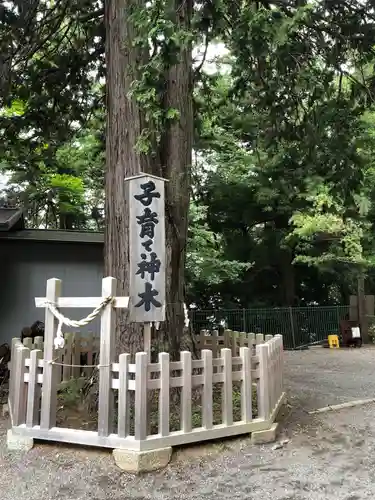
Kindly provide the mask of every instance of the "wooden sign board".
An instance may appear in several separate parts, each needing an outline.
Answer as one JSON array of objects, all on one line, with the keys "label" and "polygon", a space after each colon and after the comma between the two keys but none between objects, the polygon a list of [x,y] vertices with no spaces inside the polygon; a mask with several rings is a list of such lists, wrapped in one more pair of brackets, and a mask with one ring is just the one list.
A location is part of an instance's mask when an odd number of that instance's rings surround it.
[{"label": "wooden sign board", "polygon": [[139,174],[141,175],[125,179],[129,204],[129,244],[130,264],[129,319],[133,322],[159,322],[165,320],[165,302],[166,298],[165,285],[165,180],[161,178],[147,174]]}]

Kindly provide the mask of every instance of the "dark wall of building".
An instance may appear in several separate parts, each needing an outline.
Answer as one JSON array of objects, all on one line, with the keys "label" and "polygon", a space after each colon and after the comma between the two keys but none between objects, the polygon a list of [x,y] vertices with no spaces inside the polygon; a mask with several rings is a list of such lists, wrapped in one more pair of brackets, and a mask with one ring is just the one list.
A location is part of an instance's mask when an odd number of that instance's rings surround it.
[{"label": "dark wall of building", "polygon": [[[4,342],[10,342],[13,337],[19,336],[23,326],[29,326],[36,320],[44,321],[44,309],[36,309],[34,297],[45,297],[46,281],[50,278],[58,278],[62,280],[62,296],[101,296],[101,280],[103,276],[103,246],[99,244],[40,242],[21,240],[14,241],[2,240],[0,244],[0,268],[1,272],[0,303],[0,344]],[[67,309],[62,312],[71,319],[80,319],[88,314],[91,310],[81,309]],[[98,331],[99,324],[98,321],[79,331]],[[65,327],[64,332],[73,330]]]}]

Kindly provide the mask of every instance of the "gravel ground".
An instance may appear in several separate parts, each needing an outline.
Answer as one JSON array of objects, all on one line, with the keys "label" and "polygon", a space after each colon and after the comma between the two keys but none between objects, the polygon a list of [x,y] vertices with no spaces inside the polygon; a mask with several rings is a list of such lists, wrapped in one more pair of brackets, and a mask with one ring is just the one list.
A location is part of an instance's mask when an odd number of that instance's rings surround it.
[{"label": "gravel ground", "polygon": [[44,499],[89,500],[144,500],[148,499],[163,500],[219,500],[223,499],[260,500],[357,500],[375,497],[375,484],[372,480],[375,468],[375,405],[347,409],[314,417],[308,416],[305,410],[354,399],[372,397],[371,386],[374,380],[373,358],[375,350],[367,349],[335,352],[321,349],[302,352],[286,353],[285,381],[288,391],[295,395],[291,398],[292,405],[285,417],[280,439],[288,438],[289,442],[280,449],[274,450],[272,445],[252,447],[247,439],[233,440],[211,445],[180,450],[169,467],[157,473],[134,477],[120,471],[116,468],[109,452],[45,444],[36,446],[28,454],[8,453],[5,446],[6,420],[0,420],[0,491],[2,500]]},{"label": "gravel ground", "polygon": [[314,348],[304,351],[290,351],[285,353],[285,382],[289,398],[293,402],[293,394],[299,406],[309,410],[359,399],[375,398],[375,385],[370,382],[375,381],[375,346],[358,349],[332,349]]}]

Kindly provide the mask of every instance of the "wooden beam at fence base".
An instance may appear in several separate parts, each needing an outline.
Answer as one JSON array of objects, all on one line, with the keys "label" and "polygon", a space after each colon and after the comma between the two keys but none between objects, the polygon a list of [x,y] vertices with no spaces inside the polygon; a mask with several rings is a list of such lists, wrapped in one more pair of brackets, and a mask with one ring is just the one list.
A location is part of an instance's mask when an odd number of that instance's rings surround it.
[{"label": "wooden beam at fence base", "polygon": [[[47,430],[56,425],[57,386],[57,382],[56,378],[57,374],[56,365],[52,365],[54,349],[54,339],[57,326],[57,322],[54,316],[47,307],[45,309],[45,330],[44,353],[43,381],[41,411],[41,430]],[[61,280],[53,278],[48,280],[47,279],[46,299],[56,304],[61,292]]]},{"label": "wooden beam at fence base", "polygon": [[[98,434],[101,436],[107,436],[112,432],[113,420],[113,409],[114,401],[112,387],[112,363],[114,362],[115,350],[114,312],[112,307],[106,307],[102,312],[101,318],[100,337],[99,383],[98,420]],[[116,294],[117,280],[111,277],[107,277],[102,280],[102,297],[114,296]]]},{"label": "wooden beam at fence base", "polygon": [[89,446],[112,448],[119,448],[138,451],[147,451],[169,446],[176,446],[209,440],[219,439],[268,429],[270,425],[269,421],[264,421],[260,419],[254,419],[251,423],[235,422],[232,426],[228,427],[222,424],[215,426],[209,430],[202,428],[196,428],[187,434],[182,431],[171,432],[169,436],[163,437],[156,435],[148,436],[146,440],[140,441],[135,440],[131,435],[126,438],[121,438],[115,434],[111,434],[108,436],[99,436],[97,432],[54,427],[48,430],[41,430],[39,425],[29,429],[24,425],[11,428],[14,435],[26,436],[37,439],[55,442],[71,443]]}]

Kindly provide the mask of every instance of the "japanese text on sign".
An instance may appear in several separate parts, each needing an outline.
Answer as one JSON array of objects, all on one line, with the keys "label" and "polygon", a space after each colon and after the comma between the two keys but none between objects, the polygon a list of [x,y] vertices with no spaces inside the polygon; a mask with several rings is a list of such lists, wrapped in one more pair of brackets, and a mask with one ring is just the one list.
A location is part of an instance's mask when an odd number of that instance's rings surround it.
[{"label": "japanese text on sign", "polygon": [[165,233],[164,210],[164,180],[149,176],[143,175],[128,180],[129,184],[129,210],[130,250],[130,304],[130,320],[138,322],[156,322],[165,320]]}]

